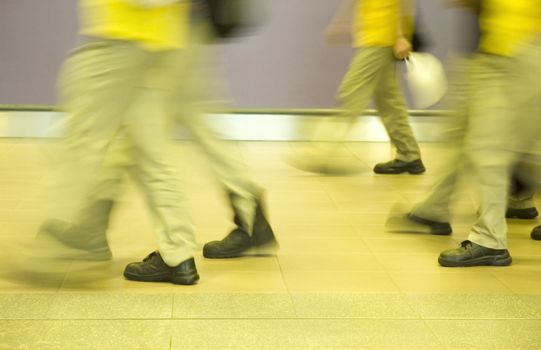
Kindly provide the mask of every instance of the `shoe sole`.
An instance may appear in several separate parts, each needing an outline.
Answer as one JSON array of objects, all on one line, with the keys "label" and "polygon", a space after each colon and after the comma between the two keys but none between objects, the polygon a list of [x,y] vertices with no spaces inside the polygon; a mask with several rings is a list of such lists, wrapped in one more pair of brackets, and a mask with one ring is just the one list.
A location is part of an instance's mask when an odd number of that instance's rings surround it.
[{"label": "shoe sole", "polygon": [[124,271],[124,277],[129,280],[141,282],[168,282],[179,285],[192,285],[197,283],[200,277],[197,273],[187,276],[176,276],[169,274],[156,275],[144,276],[134,274]]},{"label": "shoe sole", "polygon": [[403,214],[399,216],[392,216],[387,219],[385,226],[387,232],[406,233],[416,233],[438,235],[450,235],[452,232],[452,227],[448,224],[435,222],[418,217],[411,214]]},{"label": "shoe sole", "polygon": [[279,249],[279,244],[276,242],[272,242],[256,247],[252,247],[242,251],[234,251],[223,253],[219,253],[215,254],[207,252],[203,249],[203,257],[210,259],[221,259],[234,258],[248,256],[264,256],[275,255]]},{"label": "shoe sole", "polygon": [[443,223],[439,223],[435,222],[416,216],[412,214],[407,214],[407,219],[416,224],[422,225],[427,227],[430,234],[435,235],[450,235],[452,232],[452,228],[450,225]]},{"label": "shoe sole", "polygon": [[426,172],[426,169],[408,169],[393,171],[383,171],[374,169],[374,173],[378,174],[389,175],[396,175],[406,173],[408,173],[412,175],[420,175]]},{"label": "shoe sole", "polygon": [[444,259],[441,257],[438,258],[438,261],[441,266],[448,267],[462,267],[485,266],[509,266],[512,262],[511,256],[505,256],[496,256],[484,257],[471,260],[463,262],[452,261]]}]

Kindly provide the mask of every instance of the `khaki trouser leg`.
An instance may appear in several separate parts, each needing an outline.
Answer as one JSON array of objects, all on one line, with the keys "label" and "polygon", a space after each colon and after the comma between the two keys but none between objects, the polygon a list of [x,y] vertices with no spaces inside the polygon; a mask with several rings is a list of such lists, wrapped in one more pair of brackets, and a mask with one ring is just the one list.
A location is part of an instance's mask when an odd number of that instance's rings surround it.
[{"label": "khaki trouser leg", "polygon": [[333,130],[338,130],[334,137],[338,141],[343,141],[349,132],[356,120],[363,112],[367,107],[374,94],[382,75],[382,71],[386,68],[382,60],[386,52],[386,48],[368,47],[363,47],[358,50],[350,64],[349,68],[339,88],[337,97],[344,112],[344,114],[337,119],[337,123],[341,123]]},{"label": "khaki trouser leg", "polygon": [[170,266],[174,266],[187,259],[193,257],[196,245],[194,229],[188,208],[188,200],[180,190],[181,184],[179,177],[172,164],[171,153],[171,136],[166,116],[162,107],[165,101],[163,91],[152,89],[141,89],[137,102],[132,110],[128,130],[132,144],[132,156],[135,164],[129,170],[141,188],[151,212],[153,221],[156,225],[159,250],[164,261]]},{"label": "khaki trouser leg", "polygon": [[465,141],[465,155],[468,159],[470,167],[478,201],[478,218],[470,232],[469,239],[477,244],[494,249],[505,249],[507,245],[507,227],[505,219],[506,199],[508,192],[511,167],[514,157],[512,148],[507,146],[514,136],[512,130],[508,128],[514,123],[510,95],[507,69],[512,62],[510,58],[485,55],[479,55],[476,59],[472,78],[473,83],[469,129]]},{"label": "khaki trouser leg", "polygon": [[[57,186],[56,191],[63,194],[54,202],[56,212],[52,215],[71,221],[77,221],[77,216],[88,207],[89,202],[104,181],[104,164],[108,151],[124,121],[125,112],[136,95],[136,74],[144,59],[143,55],[135,51],[127,44],[104,42],[93,42],[81,46],[69,57],[64,67],[60,82],[62,106],[66,111],[64,130],[66,135],[63,146]],[[130,60],[124,59],[129,55]]]},{"label": "khaki trouser leg", "polygon": [[535,201],[534,199],[535,191],[534,187],[529,184],[522,184],[519,189],[512,186],[509,194],[507,206],[508,208],[517,209],[522,209],[531,208],[535,207]]},{"label": "khaki trouser leg", "polygon": [[[126,142],[135,163],[132,169],[146,196],[158,228],[159,248],[167,265],[174,265],[192,256],[195,245],[192,225],[187,214],[183,198],[178,191],[177,180],[169,165],[167,149],[168,136],[165,131],[165,113],[160,108],[163,103],[169,77],[168,66],[163,66],[162,53],[148,53],[129,43],[103,41],[89,44],[82,47],[67,68],[64,90],[64,95],[69,116],[67,131],[67,166],[72,169],[68,178],[72,186],[65,186],[64,189],[73,205],[71,213],[78,213],[103,193],[115,194],[106,188],[107,184],[118,185],[119,168],[106,163],[110,146],[118,142]],[[121,129],[127,130],[126,138],[121,140],[114,138]]]},{"label": "khaki trouser leg", "polygon": [[172,59],[176,62],[177,70],[174,74],[177,84],[171,98],[168,102],[168,111],[176,121],[190,133],[194,141],[198,145],[209,161],[212,170],[226,191],[231,197],[232,204],[243,222],[243,226],[251,233],[255,213],[256,201],[262,196],[262,190],[251,178],[246,164],[240,159],[236,158],[232,143],[221,139],[216,131],[209,124],[207,114],[210,108],[206,104],[208,98],[205,94],[207,83],[211,77],[194,74],[194,72],[204,72],[205,68],[199,66],[199,51],[193,51],[187,52],[180,52]]},{"label": "khaki trouser leg", "polygon": [[464,136],[467,130],[468,106],[468,96],[470,89],[470,83],[469,72],[472,60],[468,57],[457,57],[453,63],[452,67],[453,71],[451,83],[450,94],[451,105],[454,110],[451,115],[445,117],[445,130],[443,135],[447,146],[452,153],[442,174],[428,193],[422,200],[415,205],[411,212],[415,215],[426,219],[441,222],[450,222],[450,206],[453,194],[455,193],[459,177],[462,173],[463,145]]},{"label": "khaki trouser leg", "polygon": [[420,150],[410,125],[409,118],[403,95],[398,86],[396,74],[396,63],[391,49],[385,48],[380,49],[381,51],[382,68],[380,77],[375,92],[374,97],[379,113],[380,117],[390,139],[391,143],[397,150],[396,158],[403,161],[410,162],[421,158]]},{"label": "khaki trouser leg", "polygon": [[466,138],[466,154],[469,158],[478,188],[478,196],[479,202],[478,219],[470,231],[469,239],[474,242],[483,246],[495,249],[507,249],[507,227],[505,222],[506,196],[508,191],[511,171],[523,153],[538,151],[531,148],[541,129],[540,116],[534,113],[541,97],[541,88],[538,79],[541,69],[541,41],[527,45],[514,57],[510,58],[487,55],[479,55],[474,75],[474,83],[479,85],[474,91],[472,103],[472,113],[469,132]]},{"label": "khaki trouser leg", "polygon": [[456,188],[459,170],[451,170],[439,179],[439,180],[434,186],[426,197],[419,203],[415,205],[411,212],[413,214],[419,217],[430,220],[440,222],[450,222],[450,203]]},{"label": "khaki trouser leg", "polygon": [[338,90],[337,96],[342,112],[337,116],[324,117],[318,119],[317,124],[310,133],[308,137],[317,153],[316,157],[323,162],[332,162],[339,153],[341,147],[355,123],[357,119],[367,107],[374,93],[382,69],[381,60],[381,52],[380,48],[367,47],[358,50],[353,58]]},{"label": "khaki trouser leg", "polygon": [[[455,107],[455,111],[451,116],[447,117],[447,129],[444,135],[448,143],[449,150],[456,150],[456,154],[452,155],[448,163],[449,165],[446,170],[428,194],[423,200],[416,204],[412,211],[413,214],[426,219],[442,222],[450,222],[450,216],[449,206],[457,184],[458,178],[464,171],[462,164],[464,159],[463,146],[464,136],[468,127],[469,99],[471,80],[470,72],[472,63],[470,57],[456,57],[453,67],[451,94],[450,98]],[[509,194],[507,206],[510,208],[520,209],[534,207],[535,205],[533,197],[534,191],[532,187],[528,187],[518,192]]]},{"label": "khaki trouser leg", "polygon": [[337,97],[343,112],[338,116],[322,119],[318,126],[317,130],[311,138],[315,141],[325,141],[317,144],[323,156],[331,159],[336,153],[346,139],[357,119],[367,107],[374,94],[375,89],[381,76],[383,67],[381,61],[382,53],[381,48],[369,47],[359,48],[354,56],[338,90]]}]

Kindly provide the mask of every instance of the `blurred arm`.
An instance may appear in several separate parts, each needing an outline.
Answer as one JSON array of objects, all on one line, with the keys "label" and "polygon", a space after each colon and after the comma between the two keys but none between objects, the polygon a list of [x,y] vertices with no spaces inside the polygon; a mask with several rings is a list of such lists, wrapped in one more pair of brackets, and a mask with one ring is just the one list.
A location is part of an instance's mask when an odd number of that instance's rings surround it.
[{"label": "blurred arm", "polygon": [[357,0],[343,0],[341,4],[332,19],[330,23],[325,30],[324,35],[326,42],[332,44],[349,44],[351,41],[351,29],[353,16],[355,11],[354,11]]},{"label": "blurred arm", "polygon": [[332,20],[331,19],[331,24],[336,23],[342,23],[351,24],[352,19],[353,17],[355,5],[357,1],[358,0],[343,0]]},{"label": "blurred arm", "polygon": [[409,40],[405,37],[403,29],[404,17],[413,17],[413,4],[412,0],[399,0],[398,12],[397,21],[398,19],[397,27],[397,31],[396,40],[393,49],[395,57],[399,59],[403,59],[409,56],[412,49],[412,46]]},{"label": "blurred arm", "polygon": [[123,0],[134,5],[142,7],[150,8],[167,6],[177,2],[179,2],[179,0]]}]

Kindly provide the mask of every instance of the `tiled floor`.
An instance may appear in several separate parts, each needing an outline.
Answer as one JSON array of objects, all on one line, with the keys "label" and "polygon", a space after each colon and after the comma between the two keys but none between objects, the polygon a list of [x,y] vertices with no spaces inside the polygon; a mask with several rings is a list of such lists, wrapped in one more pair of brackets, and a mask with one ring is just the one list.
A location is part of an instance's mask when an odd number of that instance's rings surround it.
[{"label": "tiled floor", "polygon": [[[109,238],[116,258],[110,263],[60,263],[49,274],[26,272],[10,273],[21,257],[29,258],[19,246],[20,242],[31,239],[45,212],[40,194],[47,172],[46,151],[52,141],[0,139],[0,316],[0,349],[124,349],[436,349],[541,349],[541,243],[529,240],[529,231],[537,222],[509,221],[509,243],[515,264],[504,268],[445,269],[437,265],[437,255],[443,249],[454,247],[466,237],[468,228],[474,218],[474,205],[467,188],[460,190],[453,208],[455,233],[449,237],[384,232],[384,222],[392,206],[397,202],[412,203],[425,193],[448,160],[449,151],[439,144],[422,144],[427,171],[425,175],[375,176],[370,169],[374,163],[391,157],[388,144],[353,143],[346,145],[345,156],[365,164],[366,172],[346,177],[317,176],[296,170],[284,163],[283,157],[296,149],[296,143],[235,143],[235,151],[251,166],[258,181],[266,187],[270,217],[282,247],[279,255],[214,261],[195,256],[202,281],[196,286],[135,283],[123,279],[122,271],[126,263],[140,259],[157,246],[139,194],[129,185],[113,223]],[[193,218],[197,226],[199,247],[208,240],[222,237],[230,227],[230,213],[218,188],[191,143],[179,142],[176,157],[191,204]]]}]

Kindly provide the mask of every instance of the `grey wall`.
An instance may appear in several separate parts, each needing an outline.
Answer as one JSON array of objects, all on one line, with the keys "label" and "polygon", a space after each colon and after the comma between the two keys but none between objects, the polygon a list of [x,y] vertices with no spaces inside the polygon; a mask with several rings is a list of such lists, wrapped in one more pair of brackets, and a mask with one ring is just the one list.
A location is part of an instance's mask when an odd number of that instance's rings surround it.
[{"label": "grey wall", "polygon": [[75,0],[0,0],[0,104],[52,104],[55,100],[55,83],[59,68],[68,50],[73,46],[76,39],[76,33],[77,21]]},{"label": "grey wall", "polygon": [[[352,53],[351,49],[324,46],[321,34],[341,0],[266,0],[266,21],[256,34],[238,42],[230,43],[219,48],[222,63],[229,82],[229,92],[238,107],[267,108],[292,108],[299,107],[317,108],[333,107],[335,91],[346,69]],[[59,68],[66,54],[76,41],[76,0],[0,0],[0,104],[51,104],[55,102],[55,83]],[[420,16],[430,29],[432,41],[435,45],[432,49],[438,56],[444,57],[451,42],[449,12],[443,10],[443,0],[420,0]]]}]

